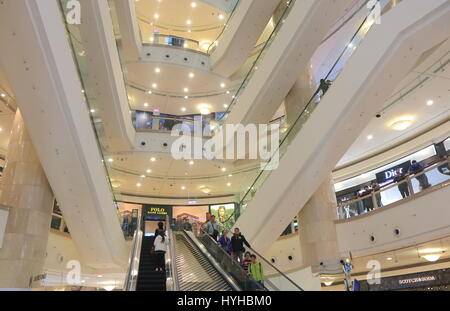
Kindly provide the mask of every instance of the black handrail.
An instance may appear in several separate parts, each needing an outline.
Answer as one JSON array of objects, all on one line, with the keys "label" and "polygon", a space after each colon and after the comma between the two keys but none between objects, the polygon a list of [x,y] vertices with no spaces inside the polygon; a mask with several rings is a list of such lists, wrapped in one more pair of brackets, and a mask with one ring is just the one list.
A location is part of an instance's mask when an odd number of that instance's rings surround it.
[{"label": "black handrail", "polygon": [[294,286],[301,291],[303,291],[305,290],[301,287],[285,274],[282,272],[275,266],[271,263],[264,257],[255,250],[254,249],[250,247],[249,249],[253,252],[264,261],[271,267],[279,273],[285,278]]},{"label": "black handrail", "polygon": [[[285,274],[281,271],[275,266],[271,263],[263,256],[255,250],[253,248],[249,247],[249,248],[253,253],[259,257],[282,276],[285,278],[298,289],[301,291],[305,291],[297,284]],[[220,248],[224,254],[225,255],[231,258],[235,264],[237,264],[235,260],[221,247]],[[214,241],[214,239],[201,228],[200,227],[201,232],[208,236],[208,237],[217,244],[217,241]],[[241,271],[244,272],[244,270]]]},{"label": "black handrail", "polygon": [[221,253],[222,251],[222,256],[229,258],[233,265],[237,267],[245,279],[246,278],[256,283],[254,285],[258,288],[263,289],[263,286],[252,279],[248,276],[242,268],[241,265],[238,264],[235,259],[231,256],[219,245],[218,246],[218,242],[213,239],[207,232],[205,232],[203,228],[200,228],[200,232],[202,233],[215,244],[217,245],[217,246],[220,250]]}]

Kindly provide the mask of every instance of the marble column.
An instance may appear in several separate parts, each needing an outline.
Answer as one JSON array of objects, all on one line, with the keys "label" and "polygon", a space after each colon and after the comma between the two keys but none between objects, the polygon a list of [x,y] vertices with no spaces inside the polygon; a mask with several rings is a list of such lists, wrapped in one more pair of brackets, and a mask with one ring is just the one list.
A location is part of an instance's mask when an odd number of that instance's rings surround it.
[{"label": "marble column", "polygon": [[289,92],[284,101],[285,108],[286,114],[286,125],[287,129],[291,128],[294,124],[302,111],[303,111],[307,104],[310,100],[317,88],[312,70],[310,63],[304,73],[299,77]]},{"label": "marble column", "polygon": [[320,186],[303,208],[298,215],[299,223],[299,233],[302,257],[302,266],[317,266],[322,262],[326,263],[338,259],[339,257],[336,228],[334,221],[336,218],[336,209],[337,203],[331,175]]},{"label": "marble column", "polygon": [[[6,159],[6,165],[4,170],[0,203],[10,207],[3,246],[0,250],[0,288],[30,288],[31,280],[43,273],[44,264],[52,211],[53,194],[32,143],[19,110],[17,110],[12,129]],[[34,282],[33,287],[39,286],[39,282]]]}]

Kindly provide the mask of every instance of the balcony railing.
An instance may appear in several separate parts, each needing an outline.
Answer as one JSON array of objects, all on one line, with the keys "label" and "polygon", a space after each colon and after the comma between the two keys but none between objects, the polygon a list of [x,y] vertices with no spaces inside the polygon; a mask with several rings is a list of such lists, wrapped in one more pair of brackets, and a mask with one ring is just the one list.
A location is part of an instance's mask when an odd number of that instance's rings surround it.
[{"label": "balcony railing", "polygon": [[[416,174],[404,175],[404,179],[399,182],[391,182],[385,185],[378,190],[374,191],[372,190],[369,194],[339,203],[337,207],[337,218],[340,220],[360,216],[365,214],[369,214],[374,211],[397,203],[404,200],[410,200],[420,195],[425,191],[432,191],[450,185],[450,157],[447,156],[445,160],[442,160],[429,166],[422,171]],[[441,178],[441,182],[431,185],[428,181],[427,174],[432,174],[433,172],[438,173]]]}]

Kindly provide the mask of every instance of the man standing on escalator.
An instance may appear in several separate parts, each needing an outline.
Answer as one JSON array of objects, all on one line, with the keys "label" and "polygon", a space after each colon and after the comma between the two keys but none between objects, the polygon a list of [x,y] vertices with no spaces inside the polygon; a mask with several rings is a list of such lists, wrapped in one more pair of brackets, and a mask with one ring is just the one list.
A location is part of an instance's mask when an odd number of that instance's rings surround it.
[{"label": "man standing on escalator", "polygon": [[247,241],[240,231],[239,228],[235,228],[234,231],[233,237],[231,239],[231,245],[233,258],[238,261],[242,264],[243,262],[243,255],[245,251],[244,244],[249,248],[251,248],[250,244]]}]

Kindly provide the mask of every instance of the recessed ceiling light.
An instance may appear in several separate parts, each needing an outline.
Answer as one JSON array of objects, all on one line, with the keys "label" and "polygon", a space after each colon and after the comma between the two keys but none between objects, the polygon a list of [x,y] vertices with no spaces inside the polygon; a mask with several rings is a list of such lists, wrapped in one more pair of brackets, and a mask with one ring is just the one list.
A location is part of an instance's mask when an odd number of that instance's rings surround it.
[{"label": "recessed ceiling light", "polygon": [[150,105],[148,103],[144,103],[144,107],[148,107]]},{"label": "recessed ceiling light", "polygon": [[91,113],[95,113],[95,109],[91,109],[90,111]]},{"label": "recessed ceiling light", "polygon": [[388,261],[392,261],[394,259],[391,257],[387,257],[386,260]]},{"label": "recessed ceiling light", "polygon": [[193,73],[189,73],[189,78],[194,78],[195,76],[195,74]]},{"label": "recessed ceiling light", "polygon": [[229,173],[228,177],[232,177],[234,175],[230,174]]},{"label": "recessed ceiling light", "polygon": [[231,183],[227,183],[227,186],[230,187],[231,185]]},{"label": "recessed ceiling light", "polygon": [[434,102],[433,100],[429,100],[428,102],[427,100],[427,105],[430,106],[431,106],[435,103]]},{"label": "recessed ceiling light", "polygon": [[113,158],[109,158],[108,161],[110,163],[112,163],[114,161]]},{"label": "recessed ceiling light", "polygon": [[152,94],[152,91],[150,90],[146,93],[151,94]]},{"label": "recessed ceiling light", "polygon": [[396,119],[391,122],[390,127],[395,130],[397,131],[401,131],[405,130],[411,126],[413,122],[413,118],[408,116],[404,116]]},{"label": "recessed ceiling light", "polygon": [[220,86],[221,88],[225,88],[226,84],[225,83],[221,83]]},{"label": "recessed ceiling light", "polygon": [[158,18],[160,17],[158,13],[155,13],[153,17],[156,19],[160,19]]},{"label": "recessed ceiling light", "polygon": [[4,131],[2,130],[4,129],[0,128],[0,132]]},{"label": "recessed ceiling light", "polygon": [[189,89],[188,88],[184,88],[183,91],[185,92],[189,92]]},{"label": "recessed ceiling light", "polygon": [[153,156],[150,160],[150,161],[155,162],[156,160],[155,156],[154,158]]},{"label": "recessed ceiling light", "polygon": [[191,160],[189,163],[189,165],[194,165],[194,161]]},{"label": "recessed ceiling light", "polygon": [[154,36],[152,36],[149,38],[150,42],[154,42],[154,38],[155,40]]},{"label": "recessed ceiling light", "polygon": [[147,177],[144,175],[139,176],[142,178],[143,178]]},{"label": "recessed ceiling light", "polygon": [[188,99],[189,97],[188,96],[184,96],[184,99]]},{"label": "recessed ceiling light", "polygon": [[191,5],[192,8],[196,8],[197,7],[197,3],[196,2],[192,2]]},{"label": "recessed ceiling light", "polygon": [[200,112],[202,115],[206,115],[210,114],[210,110],[206,108],[204,108],[200,110]]},{"label": "recessed ceiling light", "polygon": [[137,187],[141,187],[143,185],[141,183],[137,183],[136,185]]},{"label": "recessed ceiling light", "polygon": [[228,108],[228,104],[224,104],[224,106],[223,104],[224,108]]},{"label": "recessed ceiling light", "polygon": [[162,72],[161,71],[160,68],[156,67],[158,68],[155,68],[155,72],[158,73]]},{"label": "recessed ceiling light", "polygon": [[226,91],[226,94],[230,94],[230,91]]},{"label": "recessed ceiling light", "polygon": [[367,138],[368,140],[372,140],[373,139],[373,135],[368,135]]},{"label": "recessed ceiling light", "polygon": [[191,25],[192,23],[192,21],[191,20],[187,20],[186,23],[187,25]]},{"label": "recessed ceiling light", "polygon": [[6,97],[6,94],[2,93],[0,95],[2,97]]},{"label": "recessed ceiling light", "polygon": [[104,276],[102,275],[97,275],[97,277],[102,278]]},{"label": "recessed ceiling light", "polygon": [[191,33],[191,30],[189,28],[188,33]]},{"label": "recessed ceiling light", "polygon": [[355,46],[353,45],[355,44],[352,43],[348,44],[349,49],[350,48],[353,48]]},{"label": "recessed ceiling light", "polygon": [[184,108],[183,106],[181,109],[182,112],[185,112],[186,110],[185,106]]},{"label": "recessed ceiling light", "polygon": [[147,169],[146,172],[149,174],[152,172],[151,169]]},{"label": "recessed ceiling light", "polygon": [[153,83],[152,86],[153,88],[157,88],[157,84],[155,83]]},{"label": "recessed ceiling light", "polygon": [[182,185],[181,190],[186,190],[186,188],[187,187],[183,186]]},{"label": "recessed ceiling light", "polygon": [[222,172],[226,172],[227,169],[224,167],[222,167],[221,170]]},{"label": "recessed ceiling light", "polygon": [[225,18],[223,14],[219,14],[219,16],[218,16],[220,20],[223,20]]}]

